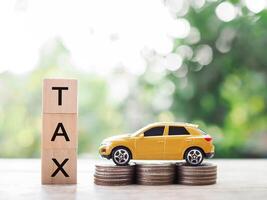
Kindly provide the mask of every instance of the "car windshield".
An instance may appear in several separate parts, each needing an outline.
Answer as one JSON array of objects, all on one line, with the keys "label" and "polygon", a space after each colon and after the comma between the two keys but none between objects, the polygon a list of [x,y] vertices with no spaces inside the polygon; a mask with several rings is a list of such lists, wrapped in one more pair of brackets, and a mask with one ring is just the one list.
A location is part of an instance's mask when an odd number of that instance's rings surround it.
[{"label": "car windshield", "polygon": [[145,131],[149,126],[146,126],[138,130],[132,134],[130,135],[133,137],[139,136],[137,135]]}]

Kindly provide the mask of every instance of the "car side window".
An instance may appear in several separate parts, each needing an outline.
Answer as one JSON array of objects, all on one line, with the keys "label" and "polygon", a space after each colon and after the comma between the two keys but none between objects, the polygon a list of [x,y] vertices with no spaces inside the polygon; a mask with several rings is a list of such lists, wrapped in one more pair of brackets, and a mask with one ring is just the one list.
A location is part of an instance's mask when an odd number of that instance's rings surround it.
[{"label": "car side window", "polygon": [[173,126],[169,126],[169,135],[190,135],[190,134],[186,129],[185,127]]},{"label": "car side window", "polygon": [[164,131],[164,126],[160,126],[158,127],[154,127],[144,132],[144,137],[155,136],[162,136]]}]

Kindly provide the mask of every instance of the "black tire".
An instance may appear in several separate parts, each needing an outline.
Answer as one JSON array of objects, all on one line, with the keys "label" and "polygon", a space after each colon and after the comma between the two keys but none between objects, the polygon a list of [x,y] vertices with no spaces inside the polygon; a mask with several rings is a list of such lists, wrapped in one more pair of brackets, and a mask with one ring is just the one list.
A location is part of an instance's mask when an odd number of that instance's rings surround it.
[{"label": "black tire", "polygon": [[123,166],[128,165],[129,162],[131,158],[131,153],[128,148],[122,147],[116,147],[112,152],[112,159],[115,164],[119,166]]},{"label": "black tire", "polygon": [[202,162],[204,158],[204,154],[203,150],[200,150],[202,149],[195,147],[191,147],[193,148],[189,148],[185,153],[184,157],[187,163],[188,164],[194,166],[200,165]]}]

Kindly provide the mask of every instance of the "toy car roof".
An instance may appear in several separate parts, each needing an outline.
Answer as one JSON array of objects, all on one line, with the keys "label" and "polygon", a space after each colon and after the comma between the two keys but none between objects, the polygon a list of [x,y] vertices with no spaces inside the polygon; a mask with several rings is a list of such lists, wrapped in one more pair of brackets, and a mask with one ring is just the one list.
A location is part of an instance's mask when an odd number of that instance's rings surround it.
[{"label": "toy car roof", "polygon": [[162,125],[166,126],[164,125],[171,126],[179,126],[192,127],[197,128],[198,126],[197,124],[193,124],[184,122],[157,122],[155,123],[150,124],[147,126],[158,126]]}]

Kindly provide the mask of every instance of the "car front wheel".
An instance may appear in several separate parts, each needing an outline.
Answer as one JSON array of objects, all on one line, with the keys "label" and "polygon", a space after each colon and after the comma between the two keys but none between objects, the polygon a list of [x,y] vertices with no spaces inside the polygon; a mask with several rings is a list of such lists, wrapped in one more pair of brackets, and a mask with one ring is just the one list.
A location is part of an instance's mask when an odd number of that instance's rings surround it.
[{"label": "car front wheel", "polygon": [[112,152],[112,159],[115,164],[121,166],[127,165],[129,162],[131,158],[131,154],[130,154],[129,150],[123,147],[119,147],[115,149]]},{"label": "car front wheel", "polygon": [[193,166],[200,165],[202,163],[204,156],[203,152],[201,152],[203,151],[197,148],[192,148],[188,150],[187,150],[185,154],[185,158],[187,163],[190,165],[195,165]]}]

